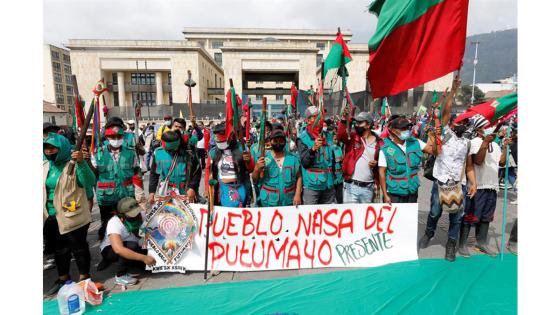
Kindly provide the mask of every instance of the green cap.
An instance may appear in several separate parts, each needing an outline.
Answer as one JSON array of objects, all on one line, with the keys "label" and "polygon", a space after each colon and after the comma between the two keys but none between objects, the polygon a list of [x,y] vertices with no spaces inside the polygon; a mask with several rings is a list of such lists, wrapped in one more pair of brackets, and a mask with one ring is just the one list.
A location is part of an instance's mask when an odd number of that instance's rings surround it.
[{"label": "green cap", "polygon": [[125,197],[119,201],[117,205],[117,209],[119,214],[123,214],[129,218],[133,218],[137,216],[140,212],[142,210],[138,203],[134,198],[130,197]]}]

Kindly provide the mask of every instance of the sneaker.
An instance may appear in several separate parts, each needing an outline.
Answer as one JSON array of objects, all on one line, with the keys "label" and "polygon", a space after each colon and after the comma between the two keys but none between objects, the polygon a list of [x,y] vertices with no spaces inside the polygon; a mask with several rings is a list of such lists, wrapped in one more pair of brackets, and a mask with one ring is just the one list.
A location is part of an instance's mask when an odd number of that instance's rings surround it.
[{"label": "sneaker", "polygon": [[427,233],[426,232],[420,240],[418,246],[420,249],[424,249],[424,248],[428,247],[428,245],[430,241],[433,237],[433,235],[430,235]]},{"label": "sneaker", "polygon": [[51,269],[55,267],[55,262],[54,258],[50,258],[45,261],[43,268],[44,271],[47,270]]},{"label": "sneaker", "polygon": [[138,282],[138,280],[130,275],[130,274],[127,273],[121,276],[115,276],[115,280],[116,284],[123,285],[123,286],[134,285]]},{"label": "sneaker", "polygon": [[47,291],[46,295],[50,296],[56,294],[60,289],[65,284],[66,280],[63,280],[57,279],[51,288]]},{"label": "sneaker", "polygon": [[518,200],[514,200],[510,202],[510,204],[515,205],[519,204],[518,203]]},{"label": "sneaker", "polygon": [[517,252],[517,243],[509,242],[508,241],[507,247],[506,247],[508,251],[510,251],[513,255],[517,256],[518,255]]}]

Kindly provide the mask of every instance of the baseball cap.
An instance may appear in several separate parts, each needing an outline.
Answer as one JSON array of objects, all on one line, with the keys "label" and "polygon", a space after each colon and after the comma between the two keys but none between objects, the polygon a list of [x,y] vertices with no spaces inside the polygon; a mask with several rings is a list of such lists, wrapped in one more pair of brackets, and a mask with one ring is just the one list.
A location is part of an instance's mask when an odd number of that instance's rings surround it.
[{"label": "baseball cap", "polygon": [[134,198],[130,197],[125,197],[119,201],[117,205],[117,209],[119,214],[123,214],[127,217],[129,218],[133,218],[137,216],[140,212],[141,208],[138,203]]},{"label": "baseball cap", "polygon": [[277,138],[282,137],[280,138],[285,138],[285,136],[286,136],[282,127],[280,126],[281,127],[272,130],[270,135],[269,137],[270,139]]},{"label": "baseball cap", "polygon": [[309,118],[313,116],[318,115],[318,108],[315,106],[309,106],[305,111],[304,116],[306,117],[304,118]]},{"label": "baseball cap", "polygon": [[367,122],[370,124],[374,123],[373,122],[373,119],[371,115],[369,113],[365,112],[360,112],[354,119],[358,122],[366,121]]},{"label": "baseball cap", "polygon": [[172,116],[170,115],[165,115],[164,118],[164,120],[171,120],[172,118]]},{"label": "baseball cap", "polygon": [[411,122],[405,117],[399,117],[397,118],[396,118],[390,122],[389,127],[397,129],[402,129],[407,128],[413,126],[412,122]]}]

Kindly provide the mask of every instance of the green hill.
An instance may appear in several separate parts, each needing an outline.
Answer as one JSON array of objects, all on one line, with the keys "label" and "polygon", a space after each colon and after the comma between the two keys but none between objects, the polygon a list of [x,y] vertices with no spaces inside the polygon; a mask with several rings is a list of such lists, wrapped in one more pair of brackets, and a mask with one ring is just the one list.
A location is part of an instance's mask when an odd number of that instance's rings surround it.
[{"label": "green hill", "polygon": [[473,61],[475,53],[475,45],[470,43],[476,40],[480,42],[478,50],[478,60],[476,78],[476,83],[489,83],[496,80],[505,78],[517,73],[517,29],[509,29],[511,30],[499,31],[469,36],[467,39],[463,61],[463,67],[461,71],[461,76],[464,84],[468,83],[472,83],[473,71]]}]

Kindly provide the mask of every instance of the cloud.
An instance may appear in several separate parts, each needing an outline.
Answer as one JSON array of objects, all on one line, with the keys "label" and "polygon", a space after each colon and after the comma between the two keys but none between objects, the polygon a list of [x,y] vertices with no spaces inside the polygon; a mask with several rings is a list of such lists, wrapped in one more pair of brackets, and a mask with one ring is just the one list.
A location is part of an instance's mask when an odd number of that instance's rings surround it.
[{"label": "cloud", "polygon": [[[353,34],[352,43],[366,43],[375,31],[376,18],[366,10],[371,0],[331,0],[327,1],[309,0],[210,0],[204,1],[150,0],[44,0],[44,41],[58,45],[62,44],[73,38],[94,39],[183,39],[183,27],[251,27],[274,28],[334,29],[338,27],[351,30]],[[517,0],[471,0],[469,8],[468,35],[517,27]]]}]

